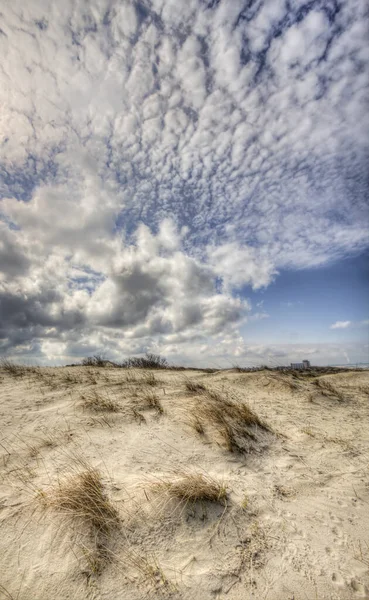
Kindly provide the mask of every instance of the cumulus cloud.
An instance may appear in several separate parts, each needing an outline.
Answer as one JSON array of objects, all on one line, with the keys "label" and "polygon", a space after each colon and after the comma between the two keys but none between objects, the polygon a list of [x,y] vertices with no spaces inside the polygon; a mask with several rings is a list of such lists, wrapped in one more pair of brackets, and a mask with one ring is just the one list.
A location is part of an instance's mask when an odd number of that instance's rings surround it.
[{"label": "cumulus cloud", "polygon": [[351,325],[351,321],[347,320],[349,321],[338,321],[331,325],[330,328],[331,329],[346,329]]},{"label": "cumulus cloud", "polygon": [[0,125],[0,255],[1,349],[53,359],[105,348],[118,355],[157,347],[178,350],[195,341],[206,355],[210,344],[222,340],[234,353],[233,340],[251,308],[242,291],[248,287],[255,290],[267,287],[282,269],[300,269],[319,265],[365,248],[368,242],[366,167],[368,155],[367,67],[365,1],[355,0],[345,3],[264,1],[250,4],[241,0],[201,1],[65,0],[62,7],[50,0],[26,3],[16,0],[2,10],[0,28]]}]

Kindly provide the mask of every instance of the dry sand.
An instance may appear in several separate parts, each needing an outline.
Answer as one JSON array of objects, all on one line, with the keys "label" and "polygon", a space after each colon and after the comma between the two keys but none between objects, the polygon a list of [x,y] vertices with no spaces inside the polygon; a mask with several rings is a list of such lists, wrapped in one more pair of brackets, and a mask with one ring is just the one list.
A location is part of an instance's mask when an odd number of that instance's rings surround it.
[{"label": "dry sand", "polygon": [[[210,374],[197,371],[168,371],[147,372],[108,368],[33,368],[16,377],[3,370],[0,374],[0,597],[27,600],[177,598],[201,600],[215,599],[328,600],[369,598],[369,372],[348,372],[320,377],[300,380],[274,372],[241,373],[230,370]],[[102,496],[113,516],[113,524],[102,531],[93,523],[57,502],[64,485],[77,486],[78,473],[98,468],[103,484]],[[228,447],[224,431],[197,417],[209,396],[203,391],[188,392],[186,382],[198,382],[215,392],[210,409],[218,401],[227,418],[227,403],[246,403],[272,431],[232,421],[239,440],[244,436],[245,446]],[[174,481],[182,474],[200,474],[227,487],[227,500],[194,502],[173,498],[157,482]]]}]

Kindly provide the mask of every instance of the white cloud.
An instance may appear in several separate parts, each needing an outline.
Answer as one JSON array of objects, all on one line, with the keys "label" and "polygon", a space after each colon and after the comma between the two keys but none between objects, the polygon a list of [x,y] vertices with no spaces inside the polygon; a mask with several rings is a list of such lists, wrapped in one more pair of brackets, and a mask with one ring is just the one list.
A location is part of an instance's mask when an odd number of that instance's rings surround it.
[{"label": "white cloud", "polygon": [[344,329],[348,328],[351,324],[351,321],[338,321],[336,322],[330,326],[330,329]]},{"label": "white cloud", "polygon": [[11,318],[0,323],[3,348],[20,347],[52,356],[78,349],[77,337],[85,350],[97,344],[121,351],[163,343],[177,348],[198,336],[203,349],[221,332],[227,341],[250,311],[249,303],[237,297],[243,287],[266,288],[282,270],[318,266],[368,246],[366,169],[368,114],[365,109],[367,56],[364,0],[343,4],[339,11],[328,5],[303,7],[297,2],[267,1],[246,5],[242,0],[167,2],[160,0],[148,2],[92,0],[87,3],[64,2],[62,11],[52,0],[26,3],[16,0],[3,9],[0,39],[0,158],[2,305]]},{"label": "white cloud", "polygon": [[240,247],[237,243],[222,244],[217,247],[208,247],[209,262],[213,267],[223,278],[225,285],[230,288],[234,287],[239,288],[246,284],[251,285],[255,290],[268,285],[276,274],[272,261],[267,257],[263,256],[263,252],[246,246]]}]

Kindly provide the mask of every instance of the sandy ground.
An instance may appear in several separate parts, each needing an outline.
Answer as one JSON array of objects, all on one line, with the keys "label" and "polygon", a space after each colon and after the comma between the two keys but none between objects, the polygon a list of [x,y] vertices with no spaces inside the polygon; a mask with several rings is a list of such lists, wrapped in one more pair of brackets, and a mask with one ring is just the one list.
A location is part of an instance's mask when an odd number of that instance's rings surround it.
[{"label": "sandy ground", "polygon": [[[88,599],[107,600],[154,598],[212,599],[333,600],[369,598],[369,372],[347,372],[322,377],[298,380],[269,371],[250,373],[226,371],[211,374],[194,371],[168,371],[148,372],[119,369],[77,367],[30,369],[16,377],[3,370],[0,375],[0,598],[44,600]],[[106,497],[118,512],[116,527],[105,537],[104,565],[95,570],[91,557],[99,548],[97,537],[79,515],[67,514],[49,500],[55,491],[88,467],[99,469]],[[271,429],[266,432],[255,427],[244,452],[226,448],[222,437],[210,426],[198,431],[192,426],[205,392],[188,392],[186,382],[197,382],[218,393],[216,401],[246,403]],[[155,483],[198,472],[227,486],[227,502],[190,502],[170,498],[164,490],[157,494]],[[113,403],[100,411],[86,405],[91,401]]]}]

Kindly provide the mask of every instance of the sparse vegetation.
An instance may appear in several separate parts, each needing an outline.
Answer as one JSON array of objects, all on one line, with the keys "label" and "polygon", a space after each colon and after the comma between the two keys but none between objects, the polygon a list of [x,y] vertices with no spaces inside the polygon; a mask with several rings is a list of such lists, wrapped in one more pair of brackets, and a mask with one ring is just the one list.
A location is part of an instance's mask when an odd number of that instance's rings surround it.
[{"label": "sparse vegetation", "polygon": [[298,390],[303,389],[298,380],[295,374],[296,372],[291,371],[289,372],[275,372],[269,373],[266,377],[267,382],[265,385],[284,389],[294,392]]},{"label": "sparse vegetation", "polygon": [[120,366],[124,368],[152,369],[165,369],[169,367],[167,359],[158,355],[151,353],[146,353],[146,355],[142,357],[131,357],[122,362]]},{"label": "sparse vegetation", "polygon": [[63,373],[59,382],[67,386],[79,384],[82,381],[76,375],[69,372],[65,372],[67,373]]},{"label": "sparse vegetation", "polygon": [[171,581],[170,581],[154,554],[149,555],[149,554],[144,555],[131,551],[127,555],[125,561],[128,567],[132,567],[136,572],[140,574],[142,578],[142,582],[148,582],[153,589],[157,589],[162,591],[164,590],[169,593],[177,591],[177,586]]},{"label": "sparse vegetation", "polygon": [[125,382],[130,384],[135,383],[137,383],[141,380],[140,379],[135,371],[132,369],[128,370],[125,376]]},{"label": "sparse vegetation", "polygon": [[369,567],[369,544],[368,542],[364,542],[358,541],[354,546],[354,558],[358,561],[365,565],[368,569]]},{"label": "sparse vegetation", "polygon": [[369,385],[361,385],[357,387],[358,391],[362,393],[362,394],[369,395]]},{"label": "sparse vegetation", "polygon": [[201,393],[205,391],[206,391],[206,387],[201,383],[190,380],[185,381],[185,387],[188,392],[193,393]]},{"label": "sparse vegetation", "polygon": [[200,435],[204,435],[205,431],[204,426],[202,420],[198,416],[194,415],[190,417],[189,421],[189,425]]},{"label": "sparse vegetation", "polygon": [[269,427],[263,422],[259,418],[247,405],[239,400],[231,400],[214,390],[205,389],[198,400],[192,412],[189,424],[199,433],[214,431],[217,437],[229,452],[246,452],[256,445],[257,435],[260,431],[269,431]]},{"label": "sparse vegetation", "polygon": [[149,386],[156,386],[160,384],[160,381],[155,377],[154,373],[148,372],[149,373],[145,373],[144,377],[141,380],[142,383]]},{"label": "sparse vegetation", "polygon": [[141,400],[140,404],[140,408],[143,409],[147,408],[149,409],[153,409],[159,414],[163,414],[164,410],[159,398],[154,394],[151,393],[144,396]]},{"label": "sparse vegetation", "polygon": [[81,396],[82,403],[83,407],[89,410],[97,412],[120,412],[121,408],[120,404],[115,400],[108,396],[100,394],[96,390],[87,394]]},{"label": "sparse vegetation", "polygon": [[93,367],[106,367],[108,363],[109,364],[112,364],[107,359],[103,358],[103,356],[99,354],[96,355],[88,357],[85,357],[82,361],[82,366]]},{"label": "sparse vegetation", "polygon": [[19,364],[15,363],[8,359],[2,358],[0,361],[0,368],[8,375],[14,378],[20,378],[31,372],[32,368]]},{"label": "sparse vegetation", "polygon": [[249,507],[250,501],[248,495],[245,493],[243,496],[242,500],[240,504],[241,508],[246,511]]},{"label": "sparse vegetation", "polygon": [[136,408],[132,408],[132,413],[134,418],[139,424],[146,423],[146,420],[144,416]]},{"label": "sparse vegetation", "polygon": [[341,402],[345,402],[345,395],[339,390],[334,386],[333,386],[331,382],[324,379],[318,378],[313,381],[313,384],[319,393],[324,396],[334,398]]},{"label": "sparse vegetation", "polygon": [[[12,375],[12,364],[9,373],[0,370],[4,383],[2,390],[3,429],[0,444],[0,478],[3,495],[1,557],[7,571],[0,583],[0,598],[37,597],[60,585],[66,596],[79,598],[86,583],[87,594],[148,598],[231,596],[274,592],[274,580],[282,574],[273,570],[284,547],[320,523],[321,512],[296,510],[312,501],[331,509],[322,540],[316,535],[305,554],[310,565],[319,555],[329,577],[319,579],[316,595],[307,579],[301,589],[307,596],[318,598],[331,584],[332,559],[341,561],[346,572],[357,562],[357,582],[368,566],[368,548],[365,542],[365,520],[368,497],[365,475],[368,437],[364,426],[367,409],[368,373],[321,377],[271,371],[246,375],[229,368],[210,376],[202,372],[175,372],[141,368],[118,369],[25,367],[25,376]],[[19,563],[27,574],[36,560],[44,577],[40,587],[36,571],[27,578],[27,589],[19,592]],[[338,557],[334,527],[338,524],[344,535],[349,535],[352,552],[344,545]],[[282,598],[290,582],[286,572],[276,590]],[[109,482],[96,467],[105,466],[113,475]],[[338,405],[337,391],[353,399]],[[338,500],[332,506],[324,501],[328,496]],[[309,392],[318,404],[306,403]],[[271,443],[271,452],[262,452]],[[257,457],[244,455],[257,451]]]},{"label": "sparse vegetation", "polygon": [[220,483],[211,477],[200,473],[183,473],[175,478],[164,478],[157,482],[154,482],[151,486],[151,491],[155,493],[166,493],[170,498],[179,500],[188,503],[194,503],[200,501],[204,501],[217,502],[225,504],[227,497],[226,487],[224,483]]},{"label": "sparse vegetation", "polygon": [[82,546],[85,558],[92,573],[99,574],[109,557],[108,545],[112,533],[120,524],[118,512],[105,493],[101,473],[87,464],[81,463],[80,470],[72,474],[48,492],[40,494],[40,498],[44,503],[78,524],[84,529],[88,536],[86,544]]}]

